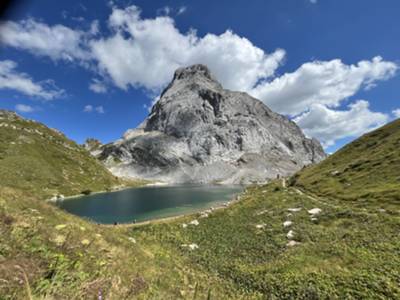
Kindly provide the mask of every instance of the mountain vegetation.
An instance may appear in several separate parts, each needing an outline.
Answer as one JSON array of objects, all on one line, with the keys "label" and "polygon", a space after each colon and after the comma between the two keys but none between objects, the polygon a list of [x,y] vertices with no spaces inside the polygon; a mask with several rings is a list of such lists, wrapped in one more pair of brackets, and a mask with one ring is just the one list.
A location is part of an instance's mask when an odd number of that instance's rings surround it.
[{"label": "mountain vegetation", "polygon": [[[362,137],[331,156],[318,165],[307,167],[288,180],[276,180],[264,185],[249,186],[230,207],[212,212],[195,214],[168,221],[160,221],[147,224],[107,226],[95,224],[66,213],[42,200],[54,193],[76,193],[87,187],[101,189],[119,182],[98,166],[98,162],[58,133],[30,121],[6,120],[3,113],[0,123],[26,129],[30,125],[46,136],[54,136],[47,143],[39,133],[0,126],[1,143],[0,224],[0,299],[99,299],[164,299],[400,299],[400,218],[398,180],[400,167],[399,152],[400,122],[396,121]],[[101,184],[84,181],[80,183],[57,174],[79,174],[80,168],[93,176],[97,175]],[[41,162],[25,166],[16,163],[15,155],[25,155]],[[67,158],[70,154],[84,161],[76,168]],[[53,173],[58,184],[46,191],[46,180],[53,179]],[[2,166],[8,166],[8,170],[14,181],[9,178]],[[48,144],[42,149],[39,142]]]},{"label": "mountain vegetation", "polygon": [[111,189],[116,186],[123,184],[118,178],[114,176],[96,159],[89,154],[84,148],[67,138],[60,132],[35,121],[25,119],[10,111],[0,110],[0,180],[2,188],[17,189],[31,195],[47,199],[57,195],[70,195],[79,194],[83,191],[97,191]]}]

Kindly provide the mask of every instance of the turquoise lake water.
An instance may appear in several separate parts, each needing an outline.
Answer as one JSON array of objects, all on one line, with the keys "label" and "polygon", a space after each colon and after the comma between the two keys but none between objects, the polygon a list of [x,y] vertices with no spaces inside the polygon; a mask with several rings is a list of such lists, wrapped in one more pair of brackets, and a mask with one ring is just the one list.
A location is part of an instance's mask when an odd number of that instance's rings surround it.
[{"label": "turquoise lake water", "polygon": [[153,186],[127,189],[119,191],[106,193],[101,193],[63,200],[56,203],[57,206],[73,214],[90,219],[96,222],[105,224],[138,222],[192,213],[216,206],[232,199],[243,190],[242,186],[200,185],[182,185],[178,186]]}]

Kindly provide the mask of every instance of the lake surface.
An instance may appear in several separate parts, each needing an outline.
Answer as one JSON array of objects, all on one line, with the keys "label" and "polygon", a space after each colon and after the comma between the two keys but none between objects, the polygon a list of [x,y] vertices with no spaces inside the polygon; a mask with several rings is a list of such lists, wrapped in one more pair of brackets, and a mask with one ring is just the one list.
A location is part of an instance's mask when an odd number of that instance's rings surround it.
[{"label": "lake surface", "polygon": [[57,206],[73,214],[90,219],[96,222],[105,224],[122,223],[138,222],[192,213],[216,206],[232,199],[243,190],[243,186],[185,185],[178,186],[158,186],[134,188],[113,192],[101,193],[63,200],[56,203]]}]

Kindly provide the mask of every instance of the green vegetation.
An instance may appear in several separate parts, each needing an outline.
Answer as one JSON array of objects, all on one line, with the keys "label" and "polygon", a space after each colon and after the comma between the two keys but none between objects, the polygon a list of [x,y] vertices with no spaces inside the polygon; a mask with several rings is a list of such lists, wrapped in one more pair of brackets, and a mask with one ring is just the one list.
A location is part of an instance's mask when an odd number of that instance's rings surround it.
[{"label": "green vegetation", "polygon": [[[273,299],[398,299],[400,295],[400,240],[398,236],[400,229],[400,214],[398,210],[387,209],[385,203],[380,206],[386,210],[378,210],[372,207],[357,208],[350,204],[338,202],[332,204],[326,199],[303,193],[295,188],[280,188],[277,182],[266,186],[249,188],[241,201],[226,210],[218,211],[207,218],[191,216],[170,224],[150,225],[143,228],[133,228],[131,234],[141,242],[160,242],[179,255],[190,259],[190,265],[194,267],[199,265],[205,268],[209,273],[234,283],[237,288],[252,298],[262,298],[261,294]],[[291,247],[287,246],[289,229],[294,231],[294,240],[301,243]],[[313,221],[307,210],[319,207],[322,211]],[[187,223],[196,218],[201,222],[198,226],[182,227],[182,223]],[[181,245],[195,243],[199,249],[191,251]],[[292,212],[290,217],[288,208],[301,208],[300,212]],[[283,223],[289,220],[293,222],[290,227],[284,228]]]},{"label": "green vegetation", "polygon": [[319,195],[342,199],[352,201],[359,206],[372,205],[380,206],[382,204],[388,205],[393,203],[393,207],[398,207],[400,199],[400,120],[399,119],[387,125],[363,136],[345,147],[319,164],[314,166],[309,167],[296,175],[293,179],[293,183]]},{"label": "green vegetation", "polygon": [[[96,299],[100,292],[105,299],[400,299],[400,261],[399,154],[400,122],[397,121],[361,138],[330,157],[322,163],[305,169],[291,179],[289,187],[284,187],[279,180],[264,186],[248,187],[239,200],[226,209],[217,210],[204,217],[200,214],[145,225],[121,226],[97,225],[63,212],[42,200],[48,177],[39,177],[40,188],[34,187],[27,174],[17,179],[16,173],[32,169],[18,165],[11,175],[18,184],[7,178],[7,172],[1,171],[0,202],[0,299],[27,299],[31,293],[33,299]],[[56,192],[67,194],[75,192],[76,185],[80,193],[85,190],[95,191],[104,187],[76,184],[61,179]],[[2,142],[10,131],[0,127],[0,166],[14,155]],[[43,174],[50,164],[46,164],[46,155],[30,154],[19,148],[19,153],[41,161],[32,172]],[[322,209],[318,214],[312,215],[307,211],[314,208]],[[192,220],[197,220],[199,224],[189,225]],[[55,169],[59,169],[61,162],[57,162]],[[286,237],[291,229],[293,237]],[[290,239],[294,245],[288,246]]]},{"label": "green vegetation", "polygon": [[115,186],[125,184],[114,176],[99,162],[94,158],[82,147],[68,139],[64,135],[37,122],[24,119],[10,112],[0,110],[0,178],[1,186],[24,191],[28,195],[33,195],[43,198],[49,198],[56,194],[69,195],[78,194],[85,190],[97,191],[110,189]]},{"label": "green vegetation", "polygon": [[177,256],[159,243],[144,243],[136,238],[129,238],[128,229],[122,226],[103,226],[94,224],[68,214],[43,201],[28,197],[13,190],[8,193],[7,189],[0,189],[0,299],[28,299],[29,292],[37,299],[95,299],[101,293],[104,299],[181,299],[196,292],[200,299],[205,299],[211,285],[213,288],[212,293],[220,299],[224,294],[234,299],[241,296],[233,293],[234,288],[215,276],[209,276],[198,267],[190,268],[186,258]]}]

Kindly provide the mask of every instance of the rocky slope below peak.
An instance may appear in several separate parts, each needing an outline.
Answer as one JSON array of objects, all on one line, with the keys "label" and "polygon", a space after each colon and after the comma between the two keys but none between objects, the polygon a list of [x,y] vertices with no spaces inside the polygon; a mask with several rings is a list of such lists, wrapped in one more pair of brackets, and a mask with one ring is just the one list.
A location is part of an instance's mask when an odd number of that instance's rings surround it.
[{"label": "rocky slope below peak", "polygon": [[122,139],[104,147],[100,157],[106,161],[112,172],[120,176],[139,177],[175,182],[217,182],[232,183],[262,181],[281,175],[290,175],[304,166],[321,160],[326,156],[318,141],[306,138],[297,125],[285,117],[273,112],[260,101],[245,93],[226,90],[215,80],[205,65],[195,65],[177,70],[172,81],[162,93],[160,99],[153,107],[150,114],[137,129],[128,130]]}]

